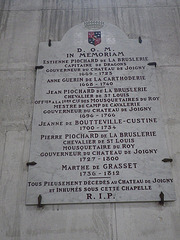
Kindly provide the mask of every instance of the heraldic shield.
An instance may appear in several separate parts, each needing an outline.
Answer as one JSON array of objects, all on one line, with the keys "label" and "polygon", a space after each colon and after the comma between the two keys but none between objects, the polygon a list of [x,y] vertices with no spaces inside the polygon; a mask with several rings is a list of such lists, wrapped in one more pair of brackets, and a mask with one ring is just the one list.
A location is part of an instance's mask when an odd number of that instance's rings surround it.
[{"label": "heraldic shield", "polygon": [[101,43],[101,32],[100,31],[96,31],[94,32],[88,32],[88,41],[89,43],[94,45],[95,46]]}]

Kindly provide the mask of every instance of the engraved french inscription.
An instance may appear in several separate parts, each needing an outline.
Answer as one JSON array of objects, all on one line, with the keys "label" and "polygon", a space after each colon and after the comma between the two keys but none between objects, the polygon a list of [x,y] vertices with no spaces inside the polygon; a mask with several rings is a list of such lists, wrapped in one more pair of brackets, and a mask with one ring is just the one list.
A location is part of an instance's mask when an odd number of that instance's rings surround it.
[{"label": "engraved french inscription", "polygon": [[153,62],[151,44],[149,40],[143,39],[141,44],[137,39],[130,39],[118,28],[110,24],[105,23],[99,30],[90,30],[82,24],[74,27],[67,32],[61,42],[52,42],[50,47],[46,41],[39,44],[38,65],[43,66],[42,70],[37,68],[31,147],[29,160],[37,163],[32,166],[28,166],[28,174],[26,204],[30,205],[37,204],[38,195],[42,195],[42,204],[81,203],[107,202],[160,201],[159,195],[163,191],[165,201],[175,201],[175,194],[170,162],[163,162],[162,160],[169,157],[164,129],[163,117],[161,109],[161,101],[156,78],[156,69],[154,65],[148,65],[149,62]]}]

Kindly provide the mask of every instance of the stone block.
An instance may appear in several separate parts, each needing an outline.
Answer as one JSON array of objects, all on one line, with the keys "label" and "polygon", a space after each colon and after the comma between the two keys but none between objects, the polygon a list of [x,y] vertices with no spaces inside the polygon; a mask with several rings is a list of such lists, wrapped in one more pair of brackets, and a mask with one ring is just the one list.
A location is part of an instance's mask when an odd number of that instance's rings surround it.
[{"label": "stone block", "polygon": [[41,12],[37,11],[5,11],[0,13],[1,14],[0,21],[0,37],[1,35],[0,42],[1,47],[0,64],[0,70],[5,70],[9,69],[22,70],[35,68],[38,46],[41,15]]},{"label": "stone block", "polygon": [[27,124],[27,128],[29,129],[29,125],[31,121],[32,117],[33,104],[34,94],[35,72],[36,71],[0,71],[0,103],[1,101],[0,116],[1,122],[4,126],[8,126],[11,125],[11,127],[18,125],[19,123],[23,124]]}]

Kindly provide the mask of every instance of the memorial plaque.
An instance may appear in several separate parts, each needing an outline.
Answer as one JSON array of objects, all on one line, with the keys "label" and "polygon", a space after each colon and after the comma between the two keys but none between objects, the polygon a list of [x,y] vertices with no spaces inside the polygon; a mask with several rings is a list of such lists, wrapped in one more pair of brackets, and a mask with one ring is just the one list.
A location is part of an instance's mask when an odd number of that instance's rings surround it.
[{"label": "memorial plaque", "polygon": [[100,22],[87,22],[74,27],[67,32],[61,42],[40,42],[37,68],[32,135],[27,186],[26,204],[30,205],[37,204],[39,195],[41,195],[43,204],[77,203],[151,201],[160,201],[160,193],[164,193],[164,201],[175,201],[175,194],[171,169],[171,162],[161,160],[169,158],[160,103],[160,97],[156,77],[156,68],[153,62],[151,43],[146,39],[129,39],[120,29],[113,25]]}]

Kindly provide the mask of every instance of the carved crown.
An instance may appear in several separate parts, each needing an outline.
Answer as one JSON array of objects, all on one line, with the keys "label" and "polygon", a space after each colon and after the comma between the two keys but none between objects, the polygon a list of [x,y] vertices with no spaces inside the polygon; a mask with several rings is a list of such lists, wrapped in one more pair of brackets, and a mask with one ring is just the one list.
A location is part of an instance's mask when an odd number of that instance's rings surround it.
[{"label": "carved crown", "polygon": [[85,21],[84,24],[85,27],[90,30],[97,30],[103,27],[104,26],[104,22],[100,21]]}]

